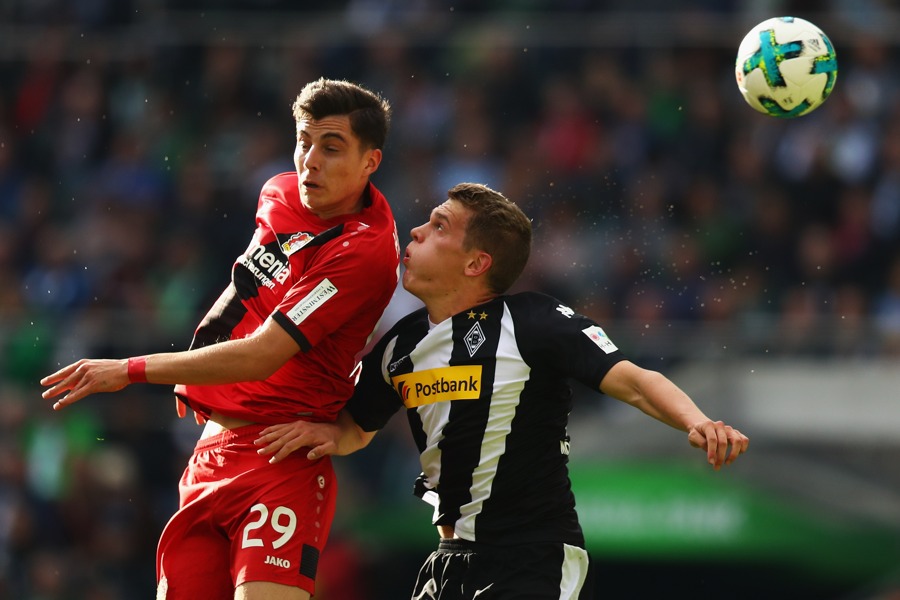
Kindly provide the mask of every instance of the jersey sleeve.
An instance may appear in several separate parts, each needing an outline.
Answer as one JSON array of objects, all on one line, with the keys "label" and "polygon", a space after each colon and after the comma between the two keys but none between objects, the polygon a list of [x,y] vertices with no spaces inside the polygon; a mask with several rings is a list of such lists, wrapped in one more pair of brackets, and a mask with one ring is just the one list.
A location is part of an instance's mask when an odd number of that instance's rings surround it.
[{"label": "jersey sleeve", "polygon": [[396,254],[393,244],[386,244],[383,239],[376,239],[367,244],[364,238],[349,240],[342,236],[327,248],[322,249],[314,264],[310,265],[302,278],[288,292],[273,314],[274,319],[293,336],[303,351],[307,351],[321,340],[362,315],[371,314],[373,326],[389,301],[396,285],[396,264],[391,262]]},{"label": "jersey sleeve", "polygon": [[597,391],[603,379],[613,366],[626,358],[600,325],[593,320],[576,312],[555,298],[541,294],[534,293],[520,296],[512,306],[518,306],[529,318],[516,321],[517,338],[527,361],[554,369],[562,375],[576,380]]},{"label": "jersey sleeve", "polygon": [[389,343],[394,337],[389,331],[373,348],[371,352],[363,358],[361,373],[353,394],[344,408],[351,414],[359,427],[368,432],[376,431],[382,429],[393,415],[403,406],[401,399],[387,377],[387,361],[391,359],[388,351]]}]

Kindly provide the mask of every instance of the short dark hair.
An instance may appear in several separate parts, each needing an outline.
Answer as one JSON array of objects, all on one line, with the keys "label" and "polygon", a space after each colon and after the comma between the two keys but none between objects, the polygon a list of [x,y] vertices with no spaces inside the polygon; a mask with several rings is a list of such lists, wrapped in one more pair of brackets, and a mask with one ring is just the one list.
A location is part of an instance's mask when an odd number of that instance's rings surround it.
[{"label": "short dark hair", "polygon": [[380,95],[350,81],[321,78],[307,84],[298,95],[293,104],[292,109],[294,118],[298,122],[302,119],[318,120],[332,115],[348,115],[352,131],[365,147],[375,149],[383,149],[390,126],[391,114],[391,105]]},{"label": "short dark hair", "polygon": [[529,258],[532,240],[532,228],[531,221],[519,207],[500,193],[482,184],[472,183],[460,183],[448,190],[448,198],[464,205],[471,213],[464,240],[465,251],[474,248],[485,251],[492,257],[492,265],[488,273],[488,284],[492,292],[499,294],[505,293],[515,282],[521,274]]}]

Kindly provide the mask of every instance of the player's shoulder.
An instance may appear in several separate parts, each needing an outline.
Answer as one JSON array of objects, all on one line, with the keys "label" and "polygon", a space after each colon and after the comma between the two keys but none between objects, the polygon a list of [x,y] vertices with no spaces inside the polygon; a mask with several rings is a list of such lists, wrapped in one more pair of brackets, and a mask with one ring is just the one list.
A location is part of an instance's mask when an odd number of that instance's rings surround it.
[{"label": "player's shoulder", "polygon": [[424,337],[429,332],[429,325],[427,309],[423,306],[407,314],[400,318],[389,327],[379,339],[376,347],[380,347],[382,351],[385,351],[389,342],[396,339],[401,336],[405,339],[412,339],[414,343]]},{"label": "player's shoulder", "polygon": [[389,235],[393,237],[395,228],[394,217],[390,206],[386,198],[374,184],[370,182],[365,192],[368,197],[368,201],[366,206],[359,216],[359,221],[367,226],[373,235]]},{"label": "player's shoulder", "polygon": [[396,333],[407,330],[411,328],[416,328],[424,326],[426,330],[429,326],[427,309],[423,306],[414,310],[397,320],[389,329],[387,333]]},{"label": "player's shoulder", "polygon": [[278,201],[283,202],[289,198],[299,197],[299,190],[297,177],[297,173],[293,171],[289,171],[276,174],[271,177],[263,184],[260,195],[260,200]]},{"label": "player's shoulder", "polygon": [[523,291],[504,296],[504,301],[512,312],[524,311],[537,313],[544,312],[558,312],[566,310],[570,310],[566,304],[555,297],[545,293],[536,291]]},{"label": "player's shoulder", "polygon": [[294,171],[288,171],[272,175],[266,182],[263,187],[267,187],[272,186],[281,189],[288,188],[294,191],[299,191],[297,173]]},{"label": "player's shoulder", "polygon": [[516,329],[526,335],[537,334],[542,338],[550,336],[551,332],[563,335],[586,319],[566,303],[558,298],[542,292],[527,291],[513,294],[504,297],[504,301]]},{"label": "player's shoulder", "polygon": [[374,254],[386,259],[386,265],[395,270],[399,262],[399,241],[393,214],[384,196],[370,182],[368,192],[371,202],[360,214],[349,217],[344,226],[344,235],[355,240],[354,248],[370,261]]}]

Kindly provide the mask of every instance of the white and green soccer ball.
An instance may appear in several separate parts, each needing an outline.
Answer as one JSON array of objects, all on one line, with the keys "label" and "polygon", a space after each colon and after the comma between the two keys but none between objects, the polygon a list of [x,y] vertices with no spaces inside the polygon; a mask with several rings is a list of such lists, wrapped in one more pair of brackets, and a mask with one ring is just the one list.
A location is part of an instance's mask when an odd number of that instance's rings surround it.
[{"label": "white and green soccer ball", "polygon": [[765,20],[747,33],[738,49],[735,65],[735,71],[738,88],[748,104],[761,113],[780,118],[793,118],[807,114],[823,104],[833,90],[837,75],[837,61],[834,48],[830,40],[817,26],[801,18],[785,16]]}]

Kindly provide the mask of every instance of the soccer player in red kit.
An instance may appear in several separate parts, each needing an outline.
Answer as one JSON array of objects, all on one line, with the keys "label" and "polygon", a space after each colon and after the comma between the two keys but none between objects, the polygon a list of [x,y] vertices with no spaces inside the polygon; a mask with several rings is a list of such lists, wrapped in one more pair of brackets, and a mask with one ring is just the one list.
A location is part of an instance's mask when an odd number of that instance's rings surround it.
[{"label": "soccer player in red kit", "polygon": [[157,553],[158,598],[191,600],[211,598],[286,600],[307,599],[313,593],[318,558],[328,536],[335,506],[336,480],[330,462],[309,461],[304,455],[274,465],[257,453],[253,442],[264,427],[301,418],[317,422],[333,422],[352,392],[360,354],[395,289],[399,273],[399,244],[390,205],[369,180],[382,161],[382,150],[390,122],[390,105],[381,96],[350,82],[322,79],[306,85],[293,104],[297,139],[294,157],[296,171],[273,176],[260,190],[254,234],[247,249],[234,263],[231,281],[196,330],[191,350],[120,359],[82,359],[42,379],[45,399],[61,396],[53,406],[57,410],[96,392],[116,391],[133,382],[174,384],[181,416],[189,406],[206,425],[179,485],[180,507],[162,532]]}]

